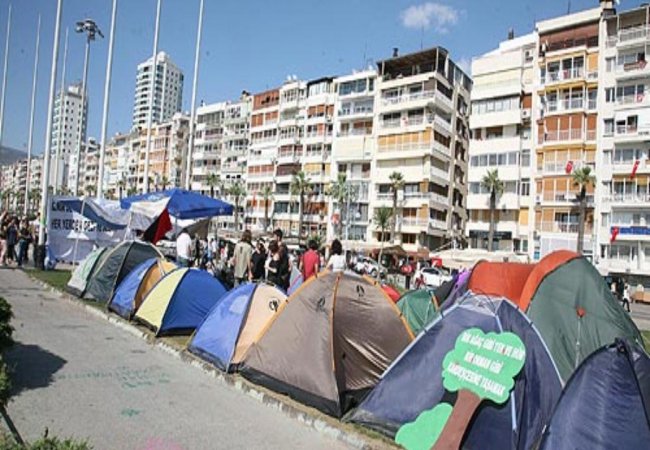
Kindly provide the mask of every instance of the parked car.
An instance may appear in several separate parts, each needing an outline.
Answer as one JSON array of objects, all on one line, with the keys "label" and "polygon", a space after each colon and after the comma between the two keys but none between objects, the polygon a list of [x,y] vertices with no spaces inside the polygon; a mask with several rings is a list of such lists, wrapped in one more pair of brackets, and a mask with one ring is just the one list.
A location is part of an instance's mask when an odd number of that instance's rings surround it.
[{"label": "parked car", "polygon": [[414,280],[421,280],[427,287],[436,288],[443,284],[443,283],[452,279],[451,275],[443,269],[436,267],[430,267],[421,269],[415,273]]},{"label": "parked car", "polygon": [[380,271],[382,278],[387,274],[387,270],[385,266],[380,266],[378,262],[371,258],[359,256],[353,268],[354,271],[360,274],[367,274],[373,277],[377,276],[378,271]]}]

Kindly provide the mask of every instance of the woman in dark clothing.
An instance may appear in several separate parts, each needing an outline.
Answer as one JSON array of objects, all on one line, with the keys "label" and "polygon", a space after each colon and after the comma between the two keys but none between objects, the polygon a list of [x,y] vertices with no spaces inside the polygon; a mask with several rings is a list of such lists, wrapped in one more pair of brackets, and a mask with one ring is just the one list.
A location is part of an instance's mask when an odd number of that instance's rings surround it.
[{"label": "woman in dark clothing", "polygon": [[267,280],[286,291],[289,286],[289,271],[288,256],[284,254],[283,247],[273,240],[269,245],[269,251],[271,256],[267,263]]},{"label": "woman in dark clothing", "polygon": [[257,281],[265,279],[265,265],[267,257],[266,250],[262,241],[259,241],[255,249],[251,258],[251,267],[252,277],[253,281]]}]

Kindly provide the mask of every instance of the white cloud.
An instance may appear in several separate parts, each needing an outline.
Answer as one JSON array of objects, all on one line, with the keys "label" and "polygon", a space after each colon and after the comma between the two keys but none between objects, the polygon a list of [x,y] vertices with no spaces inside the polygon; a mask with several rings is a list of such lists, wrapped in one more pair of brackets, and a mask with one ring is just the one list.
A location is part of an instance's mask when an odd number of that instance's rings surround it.
[{"label": "white cloud", "polygon": [[419,5],[413,5],[402,11],[400,14],[402,25],[407,28],[418,29],[427,29],[431,28],[440,33],[447,33],[450,27],[457,24],[459,19],[459,11],[450,6],[433,2],[427,2]]},{"label": "white cloud", "polygon": [[462,57],[461,59],[456,62],[457,66],[461,68],[465,73],[471,76],[471,59],[470,59],[466,57]]}]

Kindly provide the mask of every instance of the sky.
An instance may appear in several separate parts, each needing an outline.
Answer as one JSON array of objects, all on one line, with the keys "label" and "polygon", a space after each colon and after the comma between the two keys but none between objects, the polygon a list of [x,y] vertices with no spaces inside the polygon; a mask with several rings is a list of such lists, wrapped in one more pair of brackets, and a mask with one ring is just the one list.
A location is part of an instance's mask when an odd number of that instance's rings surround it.
[{"label": "sky", "polygon": [[[389,57],[394,46],[404,53],[439,45],[448,49],[453,59],[468,69],[472,58],[496,48],[511,27],[518,36],[532,31],[535,21],[597,6],[598,0],[438,0],[429,2],[402,0],[205,0],[204,23],[196,104],[237,99],[243,89],[253,93],[278,86],[291,74],[307,80],[324,76],[344,75]],[[41,154],[44,149],[56,6],[56,0],[0,0],[0,58],[4,58],[8,6],[13,5],[4,128],[1,144],[19,149],[27,149],[31,92],[38,14],[42,16],[33,152]],[[108,136],[131,129],[136,65],[152,55],[156,0],[118,0],[108,131]],[[70,28],[66,83],[81,81],[85,38],[73,30],[76,21],[89,17],[95,20],[107,38],[92,43],[88,79],[89,116],[88,136],[100,138],[111,7],[112,0],[64,0],[57,81],[57,91],[61,81],[65,28]],[[190,111],[191,94],[199,0],[163,0],[158,50],[167,52],[184,73],[183,110]],[[622,0],[620,8],[636,7],[641,1]]]}]

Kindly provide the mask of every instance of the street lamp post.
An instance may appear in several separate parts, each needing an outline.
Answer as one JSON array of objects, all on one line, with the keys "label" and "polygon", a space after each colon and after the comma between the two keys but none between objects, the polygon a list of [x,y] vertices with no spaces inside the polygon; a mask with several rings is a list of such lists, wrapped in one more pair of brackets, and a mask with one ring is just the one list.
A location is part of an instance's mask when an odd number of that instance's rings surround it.
[{"label": "street lamp post", "polygon": [[5,100],[6,96],[7,75],[8,69],[8,62],[10,42],[11,27],[12,9],[12,5],[9,3],[6,36],[4,59],[4,66],[2,80],[2,95],[0,99],[0,144],[2,144],[3,137],[4,121]]},{"label": "street lamp post", "polygon": [[[66,68],[68,48],[68,28],[66,28],[64,47],[63,60],[62,75],[60,87],[59,102],[58,136],[54,159],[54,176],[53,191],[56,196],[59,191],[58,182],[59,184],[59,173],[61,162],[61,157],[63,141],[65,137],[64,127],[66,111],[64,107],[65,93]],[[66,168],[62,168],[63,171]]]},{"label": "street lamp post", "polygon": [[28,207],[31,176],[31,162],[33,142],[33,132],[35,108],[35,103],[37,83],[37,79],[39,56],[41,17],[39,13],[38,18],[37,31],[35,51],[35,55],[33,75],[31,99],[28,144],[27,167],[24,197],[24,215],[26,216],[28,211]]},{"label": "street lamp post", "polygon": [[[147,121],[147,134],[145,154],[144,181],[144,192],[149,193],[150,186],[149,175],[149,171],[151,144],[152,133],[153,113],[155,97],[155,84],[157,73],[157,62],[158,44],[161,8],[162,0],[158,0],[157,3],[155,25],[153,46],[152,59],[152,65],[150,71],[150,77],[151,77],[149,94],[150,96]],[[162,108],[162,95],[159,107]],[[162,111],[160,111],[160,116],[162,119]]]},{"label": "street lamp post", "polygon": [[[76,174],[74,188],[74,195],[79,196],[79,182],[81,159],[83,125],[87,123],[87,116],[86,97],[87,83],[88,67],[90,52],[90,42],[95,40],[97,35],[104,37],[101,31],[93,19],[85,19],[76,23],[75,31],[78,33],[86,33],[85,53],[83,71],[83,75],[81,99],[81,117],[79,121],[79,125],[78,142],[76,156]],[[86,113],[85,122],[84,121],[84,112]]]}]

